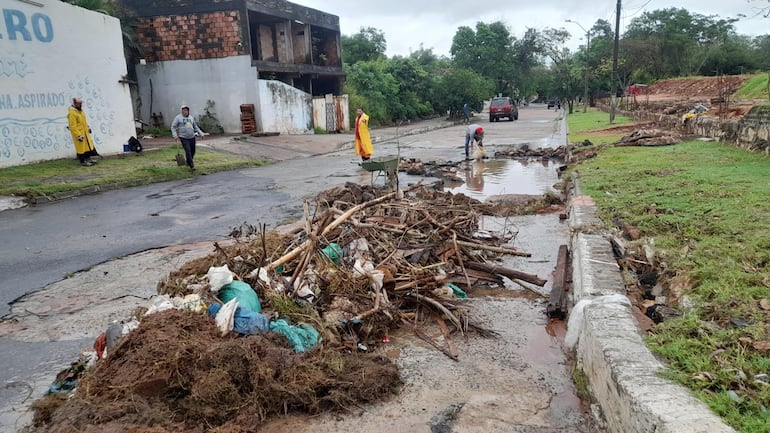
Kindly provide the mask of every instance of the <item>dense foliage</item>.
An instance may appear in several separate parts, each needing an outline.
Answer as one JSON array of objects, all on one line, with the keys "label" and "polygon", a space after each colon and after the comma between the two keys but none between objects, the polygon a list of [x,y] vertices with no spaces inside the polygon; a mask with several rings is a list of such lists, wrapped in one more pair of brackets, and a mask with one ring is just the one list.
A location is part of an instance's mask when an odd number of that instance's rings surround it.
[{"label": "dense foliage", "polygon": [[[431,49],[421,48],[405,57],[388,58],[385,53],[387,47],[383,31],[363,26],[358,34],[342,37],[343,58],[348,75],[346,91],[372,115],[373,123],[385,124],[433,114],[457,116],[465,102],[480,110],[483,101],[498,94],[528,101],[550,97],[562,97],[571,111],[573,103],[583,98],[586,80],[588,84],[589,101],[608,96],[613,88],[613,51],[615,40],[614,24],[600,18],[588,29],[576,23],[565,23],[565,27],[538,29],[527,28],[519,39],[505,22],[498,21],[490,23],[478,22],[474,28],[463,26],[457,29],[453,38],[449,58],[436,56]],[[770,70],[770,35],[750,37],[737,34],[734,25],[737,19],[700,14],[673,7],[643,13],[630,20],[625,33],[619,37],[615,89],[623,89],[634,83],[650,83],[660,79],[694,75],[742,74]],[[574,52],[565,47],[573,31],[582,36],[585,44]],[[388,76],[362,81],[361,70],[380,71]],[[366,87],[380,82],[384,88]]]}]

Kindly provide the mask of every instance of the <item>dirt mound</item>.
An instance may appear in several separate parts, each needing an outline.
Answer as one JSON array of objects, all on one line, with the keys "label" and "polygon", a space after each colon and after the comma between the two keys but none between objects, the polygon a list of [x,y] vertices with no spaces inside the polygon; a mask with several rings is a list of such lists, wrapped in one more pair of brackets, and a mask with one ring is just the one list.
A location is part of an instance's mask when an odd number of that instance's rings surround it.
[{"label": "dirt mound", "polygon": [[324,348],[305,354],[294,353],[277,334],[220,337],[213,320],[203,315],[177,310],[170,310],[153,314],[143,319],[139,328],[124,338],[107,360],[100,363],[82,380],[75,398],[65,400],[57,396],[49,396],[36,403],[35,432],[105,431],[112,432],[162,432],[245,431],[242,426],[256,427],[270,416],[296,410],[311,413],[349,408],[353,405],[381,399],[395,392],[401,383],[397,367],[385,357],[364,353],[346,353]]},{"label": "dirt mound", "polygon": [[733,95],[748,78],[743,76],[720,76],[716,77],[698,77],[675,79],[662,80],[647,86],[646,93],[650,95],[663,95],[678,96],[684,99],[695,97],[718,97],[724,95]]}]

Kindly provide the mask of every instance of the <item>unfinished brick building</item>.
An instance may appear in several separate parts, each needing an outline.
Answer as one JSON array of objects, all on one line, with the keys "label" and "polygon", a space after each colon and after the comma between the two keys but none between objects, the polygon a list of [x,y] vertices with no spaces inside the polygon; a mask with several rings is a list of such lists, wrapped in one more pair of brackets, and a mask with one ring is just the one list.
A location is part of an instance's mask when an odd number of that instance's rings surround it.
[{"label": "unfinished brick building", "polygon": [[344,79],[341,55],[339,21],[337,16],[281,0],[122,0],[122,4],[133,18],[135,41],[142,51],[142,58],[135,67],[139,88],[137,105],[139,116],[149,122],[169,123],[182,103],[189,105],[194,115],[202,114],[206,109],[213,112],[226,132],[242,131],[240,106],[253,105],[256,130],[262,132],[303,133],[313,130],[312,96],[340,95]]}]

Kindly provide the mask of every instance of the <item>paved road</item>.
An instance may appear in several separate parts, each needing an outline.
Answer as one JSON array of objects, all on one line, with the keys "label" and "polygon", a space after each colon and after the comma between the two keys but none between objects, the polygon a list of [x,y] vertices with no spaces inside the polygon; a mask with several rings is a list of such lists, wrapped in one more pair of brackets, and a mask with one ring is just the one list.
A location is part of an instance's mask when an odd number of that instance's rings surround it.
[{"label": "paved road", "polygon": [[[224,240],[233,228],[245,222],[273,227],[301,217],[302,201],[333,185],[348,182],[368,183],[371,175],[359,168],[347,136],[330,136],[315,142],[304,137],[266,137],[238,143],[210,142],[211,147],[259,156],[280,154],[283,161],[267,166],[197,177],[187,180],[113,191],[32,207],[0,212],[0,276],[0,315],[6,315],[0,326],[0,364],[7,366],[0,375],[0,430],[12,432],[29,418],[23,409],[47,387],[55,373],[74,359],[81,348],[88,347],[111,320],[120,320],[134,305],[144,305],[159,278],[189,259],[208,253],[211,241]],[[464,126],[430,122],[424,127],[416,125],[376,131],[375,153],[432,160],[457,160],[463,156]],[[512,146],[553,147],[564,143],[565,133],[557,113],[538,107],[523,108],[518,122],[481,123],[485,126],[488,152]],[[404,182],[416,180],[404,175]]]}]

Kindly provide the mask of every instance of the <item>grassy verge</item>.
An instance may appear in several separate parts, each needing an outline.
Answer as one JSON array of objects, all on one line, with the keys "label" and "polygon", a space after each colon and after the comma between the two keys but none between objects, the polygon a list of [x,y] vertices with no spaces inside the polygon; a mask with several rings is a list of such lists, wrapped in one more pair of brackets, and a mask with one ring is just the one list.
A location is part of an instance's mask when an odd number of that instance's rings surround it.
[{"label": "grassy verge", "polygon": [[[580,175],[582,190],[596,200],[599,215],[608,226],[620,219],[640,229],[643,238],[630,244],[632,248],[652,247],[663,269],[658,282],[668,289],[673,305],[683,313],[681,318],[662,322],[653,328],[647,338],[648,346],[668,364],[670,378],[688,387],[730,425],[744,433],[770,432],[770,259],[770,199],[770,159],[720,143],[693,141],[670,146],[656,147],[604,147],[596,157],[572,168]],[[581,129],[581,124],[569,116],[570,130]],[[582,132],[589,140],[601,136],[601,132]]]},{"label": "grassy verge", "polygon": [[97,186],[104,188],[133,186],[187,178],[203,174],[261,165],[266,162],[251,160],[240,156],[213,151],[198,147],[195,158],[197,171],[193,173],[186,168],[177,166],[175,158],[177,152],[183,152],[180,144],[169,144],[168,146],[139,153],[127,153],[106,157],[93,166],[87,167],[80,166],[75,159],[63,159],[0,169],[0,195],[8,196],[49,197]]},{"label": "grassy verge", "polygon": [[607,144],[617,142],[626,133],[622,132],[613,132],[611,127],[630,124],[632,120],[624,116],[616,116],[614,125],[610,124],[609,119],[609,114],[595,109],[588,109],[586,113],[576,109],[574,112],[568,115],[569,139],[570,142],[583,142],[587,140],[596,145]]},{"label": "grassy verge", "polygon": [[770,78],[770,74],[759,74],[753,76],[740,87],[735,95],[736,98],[751,99],[759,99],[761,98],[768,99],[768,79]]}]

